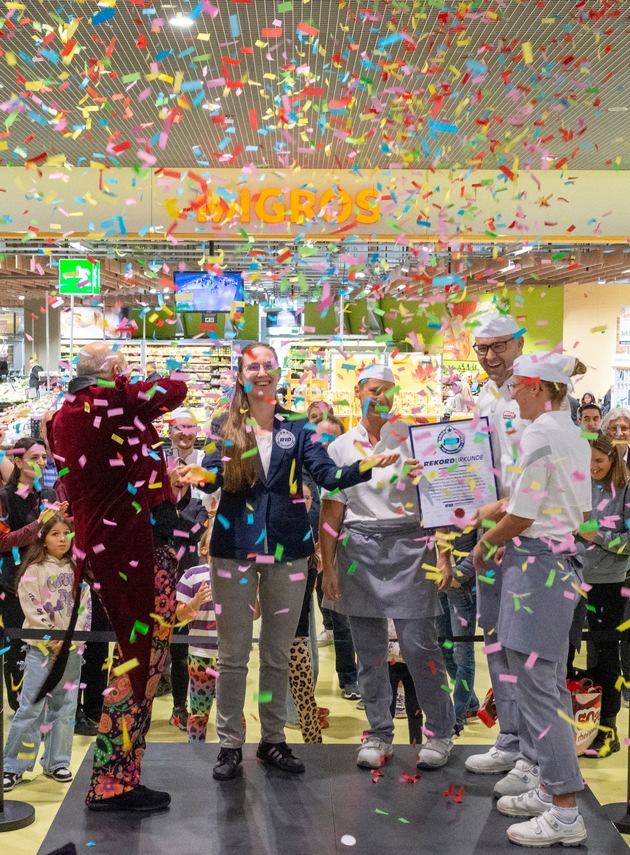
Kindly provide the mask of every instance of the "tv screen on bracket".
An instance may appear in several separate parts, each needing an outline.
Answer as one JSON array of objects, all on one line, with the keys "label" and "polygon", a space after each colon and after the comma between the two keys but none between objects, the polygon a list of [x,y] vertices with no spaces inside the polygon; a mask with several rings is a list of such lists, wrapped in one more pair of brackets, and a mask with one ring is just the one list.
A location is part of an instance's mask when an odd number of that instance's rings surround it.
[{"label": "tv screen on bracket", "polygon": [[244,302],[244,287],[241,273],[231,273],[227,272],[221,275],[209,272],[176,272],[174,276],[175,292],[175,307],[178,312],[230,312],[232,302]]}]

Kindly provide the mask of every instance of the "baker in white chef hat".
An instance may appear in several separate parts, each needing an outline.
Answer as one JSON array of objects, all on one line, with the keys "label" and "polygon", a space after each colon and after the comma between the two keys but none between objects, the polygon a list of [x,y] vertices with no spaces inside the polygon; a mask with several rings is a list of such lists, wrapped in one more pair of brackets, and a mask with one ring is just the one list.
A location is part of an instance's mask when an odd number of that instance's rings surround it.
[{"label": "baker in white chef hat", "polygon": [[355,393],[360,403],[363,417],[370,415],[379,415],[383,418],[386,418],[394,403],[394,395],[391,391],[395,385],[395,379],[392,369],[385,364],[375,363],[364,367],[359,374],[355,388]]},{"label": "baker in white chef hat", "polygon": [[474,349],[481,367],[492,381],[500,388],[512,373],[512,366],[516,358],[522,354],[524,342],[523,336],[525,331],[512,315],[494,309],[475,316],[471,325],[475,338]]},{"label": "baker in white chef hat", "polygon": [[586,366],[576,357],[555,352],[539,352],[518,357],[513,364],[513,379],[508,385],[513,398],[518,401],[521,417],[525,419],[534,419],[549,409],[567,409],[567,392],[573,389],[571,376],[585,374]]}]

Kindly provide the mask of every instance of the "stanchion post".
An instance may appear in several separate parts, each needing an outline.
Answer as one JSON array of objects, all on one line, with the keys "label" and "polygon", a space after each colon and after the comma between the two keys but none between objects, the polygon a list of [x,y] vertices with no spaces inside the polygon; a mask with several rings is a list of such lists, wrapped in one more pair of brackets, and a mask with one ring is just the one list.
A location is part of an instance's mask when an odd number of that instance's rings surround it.
[{"label": "stanchion post", "polygon": [[[35,808],[28,803],[4,798],[4,789],[0,786],[0,832],[6,832],[21,829],[33,823],[35,819]],[[4,654],[0,649],[0,768],[4,770],[3,754],[4,746],[4,682],[2,677],[4,665]],[[0,643],[4,645],[6,636],[0,634]]]}]

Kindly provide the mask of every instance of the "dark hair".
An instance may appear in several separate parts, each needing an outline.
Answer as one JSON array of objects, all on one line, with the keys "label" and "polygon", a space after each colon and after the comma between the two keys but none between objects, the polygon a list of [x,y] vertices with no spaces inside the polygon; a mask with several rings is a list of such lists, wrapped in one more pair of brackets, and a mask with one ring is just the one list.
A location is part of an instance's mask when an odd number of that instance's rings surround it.
[{"label": "dark hair", "polygon": [[[55,525],[60,524],[67,526],[70,531],[73,531],[72,525],[69,519],[61,513],[51,512],[50,516],[40,523],[34,539],[29,546],[23,559],[16,579],[16,586],[30,565],[42,563],[46,559],[47,555],[45,543],[46,537]],[[67,556],[69,561],[72,561],[71,556],[71,551]]]},{"label": "dark hair", "polygon": [[589,392],[585,392],[582,396],[580,401],[581,405],[596,404],[596,399],[593,394]]},{"label": "dark hair", "polygon": [[630,472],[617,448],[605,433],[599,433],[598,437],[589,440],[590,447],[605,455],[612,460],[611,468],[603,480],[606,489],[610,491],[612,483],[618,489],[624,488],[630,479]]},{"label": "dark hair", "polygon": [[580,420],[585,410],[596,409],[601,418],[601,409],[599,405],[595,403],[583,403],[579,406],[577,415]]},{"label": "dark hair", "polygon": [[226,420],[222,432],[224,441],[223,448],[223,456],[227,458],[224,463],[223,487],[228,492],[237,492],[255,485],[258,478],[258,465],[255,455],[242,456],[248,451],[256,447],[256,436],[252,426],[246,431],[249,407],[245,389],[239,377],[243,370],[244,357],[260,346],[272,352],[277,364],[278,358],[275,349],[269,344],[262,342],[254,342],[246,347],[238,358],[235,385]]},{"label": "dark hair", "polygon": [[[45,449],[45,443],[43,439],[37,439],[31,436],[27,436],[17,440],[14,448],[9,450],[12,457],[22,459],[25,453],[37,444]],[[7,482],[7,486],[14,487],[18,487],[21,470],[16,464]]]},{"label": "dark hair", "polygon": [[343,422],[339,417],[332,413],[328,414],[323,417],[322,422],[327,421],[335,425],[340,428],[342,434],[346,433],[345,432],[345,426]]}]

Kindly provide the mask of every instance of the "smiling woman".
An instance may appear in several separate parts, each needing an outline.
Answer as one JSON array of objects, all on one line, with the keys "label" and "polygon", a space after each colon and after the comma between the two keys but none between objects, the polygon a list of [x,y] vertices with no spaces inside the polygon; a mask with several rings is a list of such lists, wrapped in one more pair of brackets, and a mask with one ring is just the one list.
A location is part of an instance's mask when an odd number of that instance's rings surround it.
[{"label": "smiling woman", "polygon": [[[203,466],[210,472],[201,485],[207,493],[222,487],[210,548],[218,638],[220,679],[217,683],[217,728],[221,749],[213,771],[214,779],[223,781],[234,777],[242,759],[241,747],[244,741],[243,712],[248,662],[252,644],[253,613],[258,596],[261,616],[259,706],[262,739],[256,756],[264,762],[291,773],[302,773],[305,767],[286,744],[284,732],[290,649],[298,623],[307,579],[307,560],[315,548],[306,510],[302,479],[304,466],[316,483],[329,489],[345,489],[370,478],[371,467],[388,465],[393,455],[377,455],[341,468],[332,461],[322,443],[314,441],[306,416],[285,410],[277,404],[276,395],[280,371],[275,350],[264,343],[253,343],[239,357],[235,387],[227,418],[218,428],[215,451],[205,457]],[[198,473],[190,466],[187,475],[198,481]]]}]

